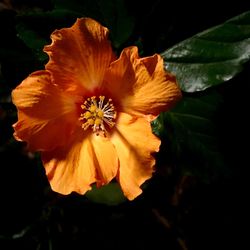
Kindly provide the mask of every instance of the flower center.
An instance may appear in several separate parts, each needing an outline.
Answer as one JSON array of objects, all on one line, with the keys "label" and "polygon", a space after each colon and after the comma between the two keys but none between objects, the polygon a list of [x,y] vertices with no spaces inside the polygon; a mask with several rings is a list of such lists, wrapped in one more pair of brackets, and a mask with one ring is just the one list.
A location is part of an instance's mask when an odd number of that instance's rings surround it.
[{"label": "flower center", "polygon": [[87,98],[87,99],[81,107],[83,111],[80,116],[79,120],[83,121],[82,127],[85,131],[86,130],[90,127],[92,128],[93,132],[97,134],[98,136],[101,131],[105,137],[106,136],[106,132],[105,125],[106,123],[111,129],[115,124],[116,112],[114,106],[112,102],[112,99],[105,100],[105,96],[99,96],[99,101],[97,97],[95,96],[90,97],[92,98]]}]

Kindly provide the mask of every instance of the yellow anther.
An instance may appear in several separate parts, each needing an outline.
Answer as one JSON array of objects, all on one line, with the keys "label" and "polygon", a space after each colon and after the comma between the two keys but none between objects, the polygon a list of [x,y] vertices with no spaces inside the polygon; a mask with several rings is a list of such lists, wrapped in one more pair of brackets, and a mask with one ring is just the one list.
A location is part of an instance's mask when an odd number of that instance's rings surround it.
[{"label": "yellow anther", "polygon": [[104,114],[105,113],[101,110],[98,110],[97,115],[99,118],[103,118]]},{"label": "yellow anther", "polygon": [[102,119],[98,118],[96,118],[94,123],[96,123],[94,124],[98,126],[102,123]]},{"label": "yellow anther", "polygon": [[81,127],[85,130],[87,130],[90,126],[96,135],[100,135],[100,131],[105,137],[107,131],[104,125],[108,125],[111,129],[115,124],[116,112],[114,106],[112,102],[112,99],[106,99],[105,101],[105,96],[99,96],[99,98],[96,98],[96,96],[92,96],[92,97],[85,99],[84,103],[80,106],[83,110],[83,112],[80,116],[79,120],[83,122]]},{"label": "yellow anther", "polygon": [[95,112],[97,108],[96,105],[91,105],[89,109],[90,112],[93,113]]},{"label": "yellow anther", "polygon": [[90,124],[88,125],[93,125],[95,123],[94,119],[90,118],[86,121]]},{"label": "yellow anther", "polygon": [[83,116],[84,116],[85,119],[89,119],[92,115],[91,112],[87,111],[86,111]]}]

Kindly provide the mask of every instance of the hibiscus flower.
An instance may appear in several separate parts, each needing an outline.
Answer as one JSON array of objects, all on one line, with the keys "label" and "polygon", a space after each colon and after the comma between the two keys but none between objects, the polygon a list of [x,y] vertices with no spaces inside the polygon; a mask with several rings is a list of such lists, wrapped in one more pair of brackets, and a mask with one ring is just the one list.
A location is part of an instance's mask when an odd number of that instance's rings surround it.
[{"label": "hibiscus flower", "polygon": [[18,112],[18,120],[14,125],[14,136],[18,141],[26,141],[29,151],[40,151],[43,164],[52,189],[57,192],[65,195],[74,192],[84,194],[91,189],[91,185],[96,183],[97,187],[107,184],[114,179],[118,181],[125,196],[131,201],[142,192],[140,186],[151,177],[154,170],[155,161],[153,154],[159,150],[161,140],[152,133],[150,122],[156,118],[160,112],[169,110],[181,97],[181,92],[174,76],[164,70],[163,60],[158,54],[140,59],[137,47],[133,46],[124,49],[118,59],[112,50],[111,44],[108,38],[108,29],[91,18],[80,18],[72,27],[56,30],[51,35],[52,43],[43,48],[50,58],[44,70],[36,71],[23,80],[12,92],[12,98]]}]

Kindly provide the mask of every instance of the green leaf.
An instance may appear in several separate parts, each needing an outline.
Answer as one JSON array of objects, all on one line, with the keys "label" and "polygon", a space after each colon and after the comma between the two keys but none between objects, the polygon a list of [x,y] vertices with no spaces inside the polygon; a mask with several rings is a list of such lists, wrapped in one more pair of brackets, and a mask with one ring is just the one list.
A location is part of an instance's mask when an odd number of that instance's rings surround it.
[{"label": "green leaf", "polygon": [[44,39],[35,31],[29,28],[26,24],[22,23],[20,23],[16,25],[16,28],[18,35],[17,35],[26,45],[28,47],[32,50],[37,58],[41,61],[45,61],[47,60],[47,56],[43,51],[43,47],[48,43],[46,39]]},{"label": "green leaf", "polygon": [[91,14],[92,15],[98,11],[97,4],[96,5],[97,0],[84,0],[86,1],[73,0],[67,1],[69,0],[52,0],[52,1],[54,5],[55,9],[63,9],[71,11],[80,13],[83,15],[87,14]]},{"label": "green leaf", "polygon": [[127,13],[125,4],[123,0],[112,0],[108,1],[104,0],[89,0],[85,1],[73,0],[70,1],[66,0],[53,0],[54,4],[56,10],[65,9],[69,10],[76,13],[79,13],[79,17],[84,16],[93,18],[100,22],[109,28],[112,42],[114,47],[118,48],[124,43],[128,40],[132,33],[134,28],[134,21],[132,17]]},{"label": "green leaf", "polygon": [[122,203],[126,201],[126,199],[121,190],[120,186],[116,182],[112,182],[100,188],[97,188],[95,185],[93,186],[91,191],[89,191],[86,193],[86,197],[90,200],[94,202],[109,205],[117,205]]},{"label": "green leaf", "polygon": [[216,133],[216,127],[213,121],[215,120],[216,110],[221,100],[220,96],[215,92],[207,94],[203,92],[203,95],[191,97],[185,97],[169,112],[162,113],[152,124],[153,130],[162,140],[162,146],[159,157],[159,161],[166,161],[167,158],[170,162],[165,162],[165,164],[177,164],[181,169],[183,175],[193,175],[201,177],[203,180],[208,181],[212,178],[219,176],[224,172],[224,161],[221,153],[218,147],[218,143]]},{"label": "green leaf", "polygon": [[114,48],[119,48],[122,44],[126,42],[131,35],[133,31],[134,27],[134,21],[132,17],[128,15],[125,5],[123,0],[111,0],[113,1],[98,0],[103,19],[104,22],[110,30],[111,37],[113,44]]},{"label": "green leaf", "polygon": [[182,90],[186,92],[192,92],[201,91],[224,82],[232,78],[243,69],[243,64],[250,60],[250,11],[242,14],[229,20],[223,24],[209,29],[190,38],[176,45],[161,54],[164,59],[166,71],[167,70],[175,74]]},{"label": "green leaf", "polygon": [[44,12],[41,11],[29,12],[22,14],[17,15],[17,26],[16,24],[17,35],[25,44],[29,48],[31,49],[38,60],[44,63],[48,59],[47,55],[43,51],[44,46],[51,43],[50,35],[56,28],[58,29],[64,27],[68,27],[72,25],[75,21],[77,17],[81,17],[80,13],[69,10],[63,9],[58,9],[60,10],[55,10]]}]

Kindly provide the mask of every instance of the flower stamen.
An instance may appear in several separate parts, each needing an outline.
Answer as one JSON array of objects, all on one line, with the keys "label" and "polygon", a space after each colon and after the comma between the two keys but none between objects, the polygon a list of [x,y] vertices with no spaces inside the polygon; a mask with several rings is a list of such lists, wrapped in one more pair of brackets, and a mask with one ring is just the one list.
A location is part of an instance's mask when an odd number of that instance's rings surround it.
[{"label": "flower stamen", "polygon": [[116,113],[115,108],[112,102],[112,99],[108,99],[108,101],[105,101],[105,96],[99,96],[99,100],[95,97],[97,96],[92,96],[91,98],[87,98],[87,100],[85,100],[84,104],[81,105],[82,110],[84,111],[80,116],[79,120],[83,121],[82,127],[85,131],[86,130],[90,127],[91,127],[93,131],[98,136],[101,131],[105,137],[107,131],[104,124],[106,123],[111,129],[115,124],[114,120],[116,119]]}]

